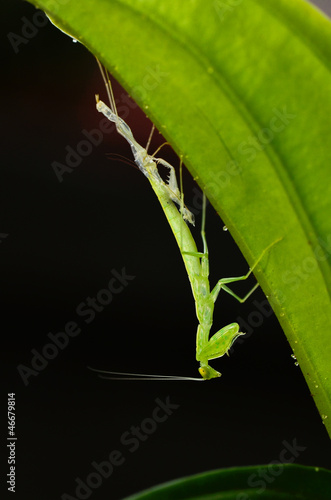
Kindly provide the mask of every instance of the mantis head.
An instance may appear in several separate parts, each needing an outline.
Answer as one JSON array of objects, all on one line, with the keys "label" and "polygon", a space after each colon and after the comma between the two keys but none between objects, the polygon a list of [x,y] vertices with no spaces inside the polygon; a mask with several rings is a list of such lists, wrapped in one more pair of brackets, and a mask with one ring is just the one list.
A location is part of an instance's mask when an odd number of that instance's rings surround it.
[{"label": "mantis head", "polygon": [[216,378],[221,376],[221,373],[217,371],[207,364],[205,363],[201,363],[200,365],[199,372],[203,379],[205,380],[209,380],[213,378]]}]

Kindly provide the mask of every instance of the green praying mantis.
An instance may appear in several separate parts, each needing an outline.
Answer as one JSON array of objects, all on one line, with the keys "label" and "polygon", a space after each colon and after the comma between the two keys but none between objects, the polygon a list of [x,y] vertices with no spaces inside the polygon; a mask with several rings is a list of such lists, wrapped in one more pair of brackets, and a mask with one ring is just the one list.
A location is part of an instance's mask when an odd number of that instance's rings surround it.
[{"label": "green praying mantis", "polygon": [[[98,61],[110,103],[110,108],[96,96],[96,109],[115,124],[117,132],[125,138],[131,147],[135,163],[147,178],[160,203],[179,247],[191,286],[196,308],[196,313],[199,324],[196,339],[196,360],[200,363],[199,372],[202,378],[164,376],[160,375],[151,376],[139,374],[127,374],[97,370],[97,372],[119,375],[133,375],[138,376],[140,380],[151,377],[155,380],[207,380],[220,377],[221,373],[210,366],[209,361],[226,355],[237,338],[246,333],[240,332],[238,323],[232,323],[222,328],[210,337],[210,332],[213,321],[214,306],[221,290],[227,292],[240,302],[244,302],[254,291],[258,286],[258,282],[242,299],[226,285],[239,281],[247,279],[266,253],[275,242],[265,249],[253,267],[243,276],[220,279],[212,290],[210,290],[209,277],[209,259],[205,228],[206,200],[203,196],[203,208],[201,234],[203,246],[203,251],[199,253],[188,224],[194,224],[194,216],[184,205],[182,192],[178,187],[175,170],[172,165],[161,158],[157,158],[148,154],[147,150],[150,140],[146,148],[137,143],[129,126],[118,114],[109,78]],[[168,179],[164,181],[157,170],[160,163],[169,171]]]}]

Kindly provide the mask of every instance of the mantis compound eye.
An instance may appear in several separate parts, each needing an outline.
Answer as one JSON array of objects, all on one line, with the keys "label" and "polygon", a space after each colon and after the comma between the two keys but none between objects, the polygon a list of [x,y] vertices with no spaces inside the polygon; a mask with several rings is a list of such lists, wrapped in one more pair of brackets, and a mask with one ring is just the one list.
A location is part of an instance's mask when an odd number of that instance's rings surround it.
[{"label": "mantis compound eye", "polygon": [[204,380],[208,380],[209,378],[208,374],[208,370],[205,369],[207,368],[202,367],[201,366],[198,370],[200,374]]}]

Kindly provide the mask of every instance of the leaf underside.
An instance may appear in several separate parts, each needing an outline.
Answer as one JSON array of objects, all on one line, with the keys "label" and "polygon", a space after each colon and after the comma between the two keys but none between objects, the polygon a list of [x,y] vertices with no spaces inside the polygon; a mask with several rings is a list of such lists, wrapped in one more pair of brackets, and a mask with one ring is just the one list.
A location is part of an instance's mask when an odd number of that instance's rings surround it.
[{"label": "leaf underside", "polygon": [[221,216],[251,266],[272,242],[281,239],[270,251],[254,271],[276,314],[290,343],[326,426],[331,431],[330,395],[331,323],[330,293],[331,289],[330,253],[331,247],[331,170],[329,164],[329,117],[331,113],[331,80],[330,76],[331,26],[327,19],[303,0],[249,0],[234,2],[195,0],[173,2],[170,9],[168,0],[85,0],[77,2],[31,1],[50,15],[53,21],[86,45],[106,66],[145,111],[178,153],[184,155],[184,162]]}]

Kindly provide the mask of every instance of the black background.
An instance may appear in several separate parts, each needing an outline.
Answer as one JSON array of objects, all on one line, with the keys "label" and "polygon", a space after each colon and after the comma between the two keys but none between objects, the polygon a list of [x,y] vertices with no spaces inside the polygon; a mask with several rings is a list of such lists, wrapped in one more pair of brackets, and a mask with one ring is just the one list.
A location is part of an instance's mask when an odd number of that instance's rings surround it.
[{"label": "black background", "polygon": [[[95,110],[94,93],[103,93],[103,85],[94,59],[88,51],[48,23],[15,53],[7,37],[8,32],[21,34],[25,16],[31,21],[35,11],[30,4],[13,1],[2,3],[1,28],[2,40],[1,113],[2,132],[0,253],[2,366],[5,370],[2,380],[2,477],[8,472],[6,441],[6,393],[16,392],[17,470],[16,499],[59,499],[65,493],[75,496],[75,478],[85,479],[94,469],[91,463],[107,460],[114,450],[120,450],[125,461],[89,496],[94,499],[117,499],[166,480],[221,467],[267,463],[279,459],[285,441],[305,448],[295,459],[295,463],[331,467],[328,437],[301,373],[291,357],[291,350],[273,314],[261,318],[257,312],[266,299],[260,290],[243,306],[224,294],[219,300],[214,323],[217,329],[233,321],[259,323],[245,341],[236,344],[230,357],[213,363],[223,374],[221,379],[207,383],[181,382],[120,382],[100,380],[87,366],[111,370],[198,376],[195,358],[196,321],[194,305],[185,271],[177,248],[157,201],[146,180],[137,169],[106,155],[116,153],[131,159],[130,151],[123,139],[112,133],[59,182],[51,166],[54,161],[65,163],[66,145],[75,148],[85,138],[82,131],[97,128],[101,118]],[[211,282],[215,283],[219,277],[246,273],[247,265],[228,232],[222,232],[222,222],[210,206],[207,213],[207,233],[211,257]],[[75,321],[82,331],[25,385],[16,368],[19,364],[31,367],[32,348],[40,353],[49,341],[47,334],[61,332],[69,321]],[[77,305],[107,287],[113,269],[120,273],[123,267],[134,278],[88,325],[76,311]],[[152,415],[158,397],[163,402],[168,398],[179,407],[133,452],[120,442],[122,435]],[[143,144],[147,141],[151,125],[139,109],[131,108],[127,119],[138,141]],[[184,179],[186,200],[189,206],[195,196],[194,185],[187,174]],[[164,148],[164,157],[177,166],[178,160],[169,148]],[[152,150],[162,143],[162,137],[154,134]],[[120,97],[124,91],[114,84],[115,96]]]}]

